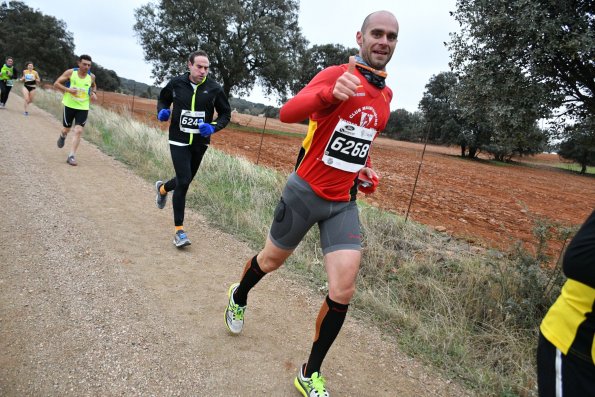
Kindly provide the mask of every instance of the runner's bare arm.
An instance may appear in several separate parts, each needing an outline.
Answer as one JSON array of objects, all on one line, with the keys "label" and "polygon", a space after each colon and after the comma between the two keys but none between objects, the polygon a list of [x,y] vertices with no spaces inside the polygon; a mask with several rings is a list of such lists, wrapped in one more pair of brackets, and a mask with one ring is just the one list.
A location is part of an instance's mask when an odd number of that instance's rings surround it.
[{"label": "runner's bare arm", "polygon": [[54,88],[55,88],[63,92],[69,92],[73,94],[77,93],[76,92],[76,89],[68,87],[67,87],[63,84],[70,79],[72,75],[73,71],[73,69],[67,69],[54,83]]},{"label": "runner's bare arm", "polygon": [[92,79],[91,96],[90,95],[91,100],[95,101],[97,100],[97,96],[96,91],[97,93],[96,76],[93,74],[91,74]]}]

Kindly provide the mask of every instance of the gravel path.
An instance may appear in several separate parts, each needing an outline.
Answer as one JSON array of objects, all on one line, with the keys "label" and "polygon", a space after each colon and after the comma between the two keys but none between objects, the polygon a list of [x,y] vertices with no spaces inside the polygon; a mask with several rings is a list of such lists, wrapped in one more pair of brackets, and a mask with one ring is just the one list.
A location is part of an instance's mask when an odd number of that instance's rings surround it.
[{"label": "gravel path", "polygon": [[[137,177],[125,167],[83,140],[78,155],[79,166],[71,167],[65,162],[71,139],[61,151],[55,145],[61,123],[32,105],[29,118],[22,115],[22,98],[12,94],[7,109],[0,111],[0,358],[0,396],[300,396],[291,383],[298,366],[306,360],[311,344],[314,322],[322,297],[277,272],[269,276],[251,293],[245,332],[237,338],[228,334],[223,319],[227,288],[240,274],[243,264],[255,252],[232,237],[209,226],[199,214],[189,212],[185,224],[193,243],[187,250],[177,250],[171,243],[172,232],[171,203],[162,212],[155,208],[152,184]],[[459,396],[467,394],[459,387],[397,351],[394,343],[373,328],[349,317],[343,330],[329,354],[323,368],[332,396]]]}]

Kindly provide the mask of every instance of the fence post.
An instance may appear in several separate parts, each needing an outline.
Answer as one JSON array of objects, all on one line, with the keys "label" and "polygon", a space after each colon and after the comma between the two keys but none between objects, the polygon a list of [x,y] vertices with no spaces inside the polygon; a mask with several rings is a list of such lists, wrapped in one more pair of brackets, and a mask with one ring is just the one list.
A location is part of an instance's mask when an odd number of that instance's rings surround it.
[{"label": "fence post", "polygon": [[268,117],[265,117],[265,119],[264,126],[262,131],[260,144],[257,158],[256,165],[260,164],[259,163],[259,160],[262,146],[264,135],[266,127],[266,122],[267,124]]},{"label": "fence post", "polygon": [[134,112],[135,93],[136,89],[136,83],[135,81],[133,88],[133,93],[131,109],[131,114],[135,113]]},{"label": "fence post", "polygon": [[411,195],[408,207],[406,212],[405,219],[405,223],[407,222],[413,198],[416,188],[420,172],[424,157],[429,136],[430,128],[430,124],[429,124],[425,139],[420,162],[417,171],[414,184]]}]

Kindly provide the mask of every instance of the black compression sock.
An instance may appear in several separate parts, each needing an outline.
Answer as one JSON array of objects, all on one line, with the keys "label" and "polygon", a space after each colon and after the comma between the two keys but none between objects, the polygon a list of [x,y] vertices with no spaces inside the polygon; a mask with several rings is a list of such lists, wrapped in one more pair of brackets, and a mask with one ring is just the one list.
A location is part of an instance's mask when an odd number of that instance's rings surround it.
[{"label": "black compression sock", "polygon": [[309,377],[316,372],[320,373],[320,367],[328,351],[333,343],[341,328],[345,319],[349,305],[342,304],[332,301],[328,295],[322,305],[316,323],[316,332],[309,359],[306,367],[305,376]]},{"label": "black compression sock", "polygon": [[257,258],[256,254],[253,258],[246,263],[240,283],[238,287],[235,291],[233,295],[234,302],[240,306],[246,306],[247,302],[247,298],[248,292],[267,274],[262,271],[257,262]]}]

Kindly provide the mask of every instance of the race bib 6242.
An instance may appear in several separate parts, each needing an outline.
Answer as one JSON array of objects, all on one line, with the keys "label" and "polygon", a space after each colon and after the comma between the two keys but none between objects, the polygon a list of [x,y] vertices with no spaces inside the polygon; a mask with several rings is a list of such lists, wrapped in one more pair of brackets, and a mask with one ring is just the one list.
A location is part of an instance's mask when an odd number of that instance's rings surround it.
[{"label": "race bib 6242", "polygon": [[182,110],[180,117],[180,121],[179,125],[180,131],[195,134],[199,133],[198,126],[199,120],[203,119],[204,121],[205,115],[205,111],[200,111]]}]

